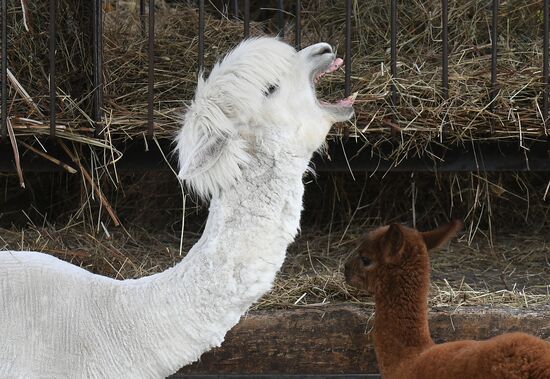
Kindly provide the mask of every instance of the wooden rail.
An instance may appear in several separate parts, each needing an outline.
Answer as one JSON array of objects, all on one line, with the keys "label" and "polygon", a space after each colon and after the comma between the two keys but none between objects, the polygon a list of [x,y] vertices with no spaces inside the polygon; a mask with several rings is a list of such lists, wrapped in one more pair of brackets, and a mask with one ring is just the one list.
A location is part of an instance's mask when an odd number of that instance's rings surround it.
[{"label": "wooden rail", "polygon": [[[337,375],[376,374],[378,370],[370,330],[369,319],[373,310],[354,305],[330,305],[325,307],[252,312],[243,318],[240,323],[229,332],[222,346],[203,355],[200,361],[179,371],[178,375],[197,375],[206,374],[247,376],[270,375],[316,375],[323,377]],[[437,343],[461,339],[484,339],[507,332],[524,331],[550,340],[550,305],[537,309],[494,308],[490,307],[434,308],[429,315],[430,327],[433,338]]]}]

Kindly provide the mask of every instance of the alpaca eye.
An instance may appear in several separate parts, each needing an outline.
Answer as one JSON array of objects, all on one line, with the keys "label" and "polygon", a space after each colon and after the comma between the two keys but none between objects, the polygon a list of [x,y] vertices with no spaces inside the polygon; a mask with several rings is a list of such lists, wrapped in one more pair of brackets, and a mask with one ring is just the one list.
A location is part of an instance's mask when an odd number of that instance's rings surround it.
[{"label": "alpaca eye", "polygon": [[364,266],[369,266],[373,263],[372,262],[368,257],[363,257],[365,256],[361,257],[361,260]]},{"label": "alpaca eye", "polygon": [[267,87],[267,88],[264,92],[264,96],[268,96],[273,94],[278,88],[278,85],[272,84]]}]

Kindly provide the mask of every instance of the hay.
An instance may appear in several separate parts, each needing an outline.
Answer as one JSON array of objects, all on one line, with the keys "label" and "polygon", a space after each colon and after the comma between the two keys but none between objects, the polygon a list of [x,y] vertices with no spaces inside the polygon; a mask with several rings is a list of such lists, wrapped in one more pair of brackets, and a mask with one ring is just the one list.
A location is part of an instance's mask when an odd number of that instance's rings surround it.
[{"label": "hay", "polygon": [[[117,141],[141,137],[147,128],[147,78],[148,70],[147,31],[142,28],[143,23],[138,14],[125,11],[113,11],[105,13],[104,24],[104,90],[105,130],[107,135]],[[156,15],[155,58],[155,125],[157,138],[171,137],[178,127],[177,122],[186,101],[192,98],[196,84],[198,53],[198,11],[194,8],[180,6],[176,8],[160,8]],[[56,62],[61,68],[57,85],[60,105],[57,122],[58,136],[86,144],[92,143],[82,137],[90,137],[93,131],[91,108],[92,87],[90,83],[91,63],[91,50],[88,46],[79,50],[63,49],[58,52]],[[39,108],[45,110],[48,104],[47,49],[47,11],[43,6],[35,5],[28,11],[42,21],[29,32],[22,30],[17,15],[21,10],[13,7],[10,25],[17,25],[10,30],[9,52],[10,66],[21,67],[14,75]],[[205,38],[208,48],[205,57],[206,66],[210,67],[228,48],[235,45],[242,37],[242,24],[214,17],[207,16]],[[10,104],[13,127],[18,135],[47,134],[49,126],[45,112],[37,113],[34,107],[29,106],[28,99],[13,93],[14,99]],[[88,63],[79,67],[85,77],[79,80],[90,84],[85,88],[73,89],[68,77],[74,72],[67,73],[63,68],[66,64],[73,68],[77,62]],[[59,40],[62,45],[75,33],[71,23],[59,25]],[[67,9],[72,0],[62,0],[60,14],[76,15],[79,10]],[[40,50],[40,60],[30,59],[38,54],[34,50]]]},{"label": "hay", "polygon": [[[336,230],[358,225],[366,228],[392,222],[404,222],[423,228],[433,227],[455,217],[464,221],[470,242],[479,237],[492,241],[510,233],[546,233],[550,225],[550,203],[545,195],[550,179],[549,173],[421,173],[407,174],[391,173],[356,173],[354,177],[346,173],[306,177],[305,209],[302,215],[302,224],[323,228],[328,225]],[[88,183],[76,175],[59,174],[35,174],[27,178],[28,191],[20,191],[17,175],[0,175],[0,225],[16,225],[22,228],[29,220],[40,225],[45,220],[53,224],[65,223],[72,218],[90,225],[90,232],[99,233],[101,221],[110,229],[113,222]],[[100,161],[96,161],[90,173],[123,224],[141,225],[149,229],[166,228],[169,224],[172,233],[180,234],[182,215],[189,230],[199,231],[206,214],[206,209],[195,203],[193,197],[187,197],[184,213],[179,182],[171,172],[154,172],[118,173],[116,185],[112,185],[114,178],[104,174]],[[85,150],[82,155],[90,155]]]},{"label": "hay", "polygon": [[[420,229],[427,229],[452,218],[462,218],[467,225],[460,241],[453,241],[449,249],[434,254],[432,258],[432,289],[430,300],[432,306],[461,306],[487,304],[498,306],[533,307],[550,304],[550,242],[548,234],[550,204],[541,199],[549,176],[504,175],[414,175],[389,174],[384,177],[357,176],[355,182],[345,175],[324,176],[311,181],[306,188],[306,201],[302,219],[303,230],[295,243],[290,247],[286,261],[273,290],[255,306],[261,309],[297,307],[332,303],[349,302],[372,306],[372,300],[346,286],[342,274],[342,265],[353,252],[361,235],[371,228],[391,222],[415,223]],[[18,183],[16,175],[10,176],[11,184],[5,184],[0,206],[0,248],[25,249],[43,251],[82,266],[92,271],[120,279],[140,277],[164,270],[180,260],[180,237],[182,211],[179,201],[175,201],[180,194],[175,178],[167,173],[121,176],[122,190],[105,191],[112,199],[125,228],[114,227],[98,204],[94,207],[87,189],[66,173],[53,181],[48,177],[34,177],[39,183],[28,181],[29,188],[38,194],[37,199],[27,199],[27,206],[23,206],[24,193],[18,198],[10,188]],[[206,210],[187,199],[185,215],[185,232],[182,238],[182,249],[184,253],[197,241],[204,226]],[[43,193],[51,194],[49,199],[44,199]],[[19,202],[23,211],[15,207]],[[15,214],[22,216],[16,221]]]},{"label": "hay", "polygon": [[[254,309],[272,309],[319,306],[338,303],[352,303],[367,307],[373,307],[372,299],[348,287],[343,281],[342,265],[353,252],[362,234],[373,227],[390,222],[415,222],[422,230],[455,216],[465,219],[467,226],[460,240],[451,242],[450,248],[433,254],[430,305],[457,307],[477,305],[535,309],[550,305],[550,241],[547,235],[550,205],[541,198],[549,177],[524,176],[494,175],[481,177],[469,175],[418,175],[412,177],[389,173],[384,178],[357,176],[355,182],[345,175],[321,177],[307,185],[305,210],[302,219],[303,231],[289,250],[286,260],[272,291],[255,304]],[[53,181],[48,177],[39,185],[29,180],[29,188],[39,194],[52,192],[49,207],[42,194],[36,197],[42,201],[31,200],[21,213],[14,205],[20,201],[8,185],[3,186],[6,203],[0,202],[0,249],[31,250],[43,251],[97,273],[120,279],[134,278],[159,272],[180,261],[180,235],[182,210],[175,200],[179,194],[176,181],[170,174],[149,174],[121,176],[122,191],[105,192],[111,197],[125,228],[114,227],[98,205],[93,208],[88,189],[79,187],[68,173]],[[184,254],[197,241],[204,224],[206,212],[188,199],[185,215],[186,231],[181,239]],[[17,213],[25,218],[17,226],[7,227]],[[11,186],[17,186],[17,176],[11,175]]]},{"label": "hay", "polygon": [[[48,33],[49,21],[49,4],[45,2],[32,2],[23,1],[8,3],[8,67],[10,71],[9,80],[8,112],[17,135],[33,133],[40,135],[47,133],[49,128],[49,120],[47,116],[50,104],[49,93],[49,37]],[[71,130],[77,125],[86,124],[89,130],[88,116],[83,110],[89,107],[90,100],[89,95],[92,89],[91,78],[91,50],[90,37],[87,27],[91,25],[89,19],[91,8],[82,2],[68,0],[58,1],[56,66],[57,72],[56,79],[58,99],[57,104],[60,131]]]},{"label": "hay", "polygon": [[[512,2],[501,3],[499,18],[498,63],[499,92],[492,111],[488,103],[490,88],[490,46],[489,27],[491,18],[489,6],[474,0],[449,3],[450,53],[449,61],[450,99],[442,100],[440,59],[441,48],[440,1],[415,1],[399,2],[398,35],[399,76],[393,81],[400,93],[398,106],[392,108],[388,91],[392,82],[389,67],[389,7],[386,1],[354,2],[352,90],[358,92],[356,130],[351,134],[374,144],[389,137],[390,125],[398,126],[404,143],[400,150],[420,152],[427,142],[440,138],[443,125],[448,132],[444,137],[449,144],[487,138],[514,138],[524,145],[526,140],[547,134],[541,119],[542,21],[542,0],[533,0],[519,6]],[[105,40],[104,62],[106,130],[108,135],[104,144],[142,137],[146,131],[147,61],[147,41],[136,13],[118,10],[106,12],[104,22]],[[179,5],[158,10],[156,20],[155,73],[155,125],[158,138],[172,136],[177,127],[178,116],[193,93],[197,69],[198,13],[195,8]],[[29,33],[23,27],[22,10],[18,4],[10,8],[9,68],[29,97],[10,91],[10,114],[17,135],[47,134],[48,121],[44,114],[48,104],[47,89],[47,12],[44,4],[31,3],[29,7]],[[60,75],[58,80],[59,132],[61,137],[88,144],[91,140],[90,105],[91,89],[90,80],[91,64],[89,46],[74,36],[82,34],[83,24],[77,19],[80,9],[72,9],[70,0],[60,2],[59,48],[57,58]],[[340,2],[311,0],[303,2],[302,22],[304,44],[325,39],[343,51],[344,8]],[[215,13],[206,13],[206,68],[242,38],[242,23]],[[320,88],[324,98],[335,99],[342,96],[343,77],[339,73],[325,77]],[[271,31],[269,21],[251,25],[253,36]],[[293,15],[288,12],[286,36],[292,35]],[[337,136],[341,129],[333,131]]]},{"label": "hay", "polygon": [[[487,305],[532,308],[550,304],[550,263],[548,259],[550,241],[539,235],[515,235],[500,241],[491,248],[486,241],[476,240],[474,245],[468,245],[465,238],[451,244],[450,248],[432,255],[432,289],[429,302],[433,306],[450,306]],[[131,226],[128,234],[120,230],[110,230],[108,234],[94,235],[81,224],[75,223],[61,228],[30,226],[22,230],[12,229],[0,229],[0,249],[36,250],[48,253],[97,273],[120,279],[139,277],[161,271],[177,263],[182,258],[179,254],[179,239],[171,233],[153,233]],[[347,286],[343,280],[342,266],[346,259],[352,254],[364,229],[353,226],[343,236],[343,230],[333,230],[331,234],[312,228],[306,229],[291,247],[284,266],[275,283],[274,289],[257,303],[253,309],[266,309],[315,306],[345,302],[357,303],[369,307],[373,305],[371,299]],[[197,234],[186,232],[184,250],[188,249],[198,238]]]}]

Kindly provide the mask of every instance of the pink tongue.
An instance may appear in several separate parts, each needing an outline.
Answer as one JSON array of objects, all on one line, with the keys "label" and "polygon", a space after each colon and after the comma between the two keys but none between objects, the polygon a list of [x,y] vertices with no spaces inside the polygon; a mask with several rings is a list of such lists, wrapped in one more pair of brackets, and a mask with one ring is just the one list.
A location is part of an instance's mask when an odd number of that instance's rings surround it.
[{"label": "pink tongue", "polygon": [[336,70],[343,65],[344,61],[340,58],[336,58],[329,67],[327,71],[328,72],[332,72]]},{"label": "pink tongue", "polygon": [[348,97],[338,101],[337,104],[341,106],[346,106],[348,107],[353,105],[357,94],[353,94]]},{"label": "pink tongue", "polygon": [[345,99],[339,100],[337,104],[342,106],[346,106],[348,107],[353,105],[353,101],[347,98]]}]

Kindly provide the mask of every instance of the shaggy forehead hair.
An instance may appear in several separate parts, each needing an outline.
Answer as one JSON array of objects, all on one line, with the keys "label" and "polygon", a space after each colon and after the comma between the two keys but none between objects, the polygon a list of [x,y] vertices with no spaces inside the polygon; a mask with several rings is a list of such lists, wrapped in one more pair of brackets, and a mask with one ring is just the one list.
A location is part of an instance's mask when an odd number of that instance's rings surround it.
[{"label": "shaggy forehead hair", "polygon": [[250,160],[242,134],[253,133],[246,129],[251,119],[262,117],[258,113],[265,99],[262,95],[271,85],[276,84],[288,76],[296,63],[297,53],[293,47],[274,38],[255,38],[244,41],[213,67],[208,79],[199,78],[194,99],[183,119],[183,126],[176,140],[180,166],[179,176],[195,193],[204,198],[218,194],[220,189],[226,188],[235,182],[241,174],[241,168]]},{"label": "shaggy forehead hair", "polygon": [[227,54],[225,58],[214,66],[207,81],[199,80],[196,96],[197,100],[200,96],[216,96],[222,94],[231,94],[231,102],[251,96],[257,98],[256,94],[258,89],[265,89],[275,81],[281,80],[288,75],[296,64],[296,50],[289,45],[274,38],[255,38],[244,41],[233,50]]}]

